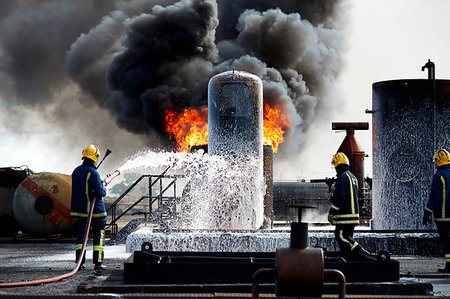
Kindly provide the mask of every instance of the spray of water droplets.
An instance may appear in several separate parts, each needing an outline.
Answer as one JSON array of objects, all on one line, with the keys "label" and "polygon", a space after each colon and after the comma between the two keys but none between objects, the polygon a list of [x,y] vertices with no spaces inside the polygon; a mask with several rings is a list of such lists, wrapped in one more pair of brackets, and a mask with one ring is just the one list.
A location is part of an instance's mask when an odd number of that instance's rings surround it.
[{"label": "spray of water droplets", "polygon": [[133,172],[158,174],[169,166],[168,174],[183,174],[185,183],[176,216],[170,223],[170,228],[179,229],[199,229],[254,230],[261,227],[263,220],[263,198],[266,186],[262,176],[256,175],[261,172],[259,160],[249,156],[235,157],[231,160],[220,156],[210,156],[200,151],[188,154],[184,153],[160,152],[151,151],[141,152],[128,159],[119,169],[120,173]]}]

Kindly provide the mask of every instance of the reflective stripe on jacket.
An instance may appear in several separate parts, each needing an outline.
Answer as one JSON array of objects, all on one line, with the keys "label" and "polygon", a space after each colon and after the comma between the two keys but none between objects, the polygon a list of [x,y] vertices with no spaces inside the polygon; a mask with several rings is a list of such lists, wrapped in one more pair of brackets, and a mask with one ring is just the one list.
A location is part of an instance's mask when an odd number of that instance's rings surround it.
[{"label": "reflective stripe on jacket", "polygon": [[96,199],[93,213],[93,217],[106,217],[107,215],[104,203],[102,197],[106,195],[106,191],[103,186],[100,176],[94,165],[88,161],[84,161],[83,164],[77,167],[72,174],[72,182],[71,215],[73,217],[88,217],[91,204],[91,199],[94,195]]},{"label": "reflective stripe on jacket", "polygon": [[341,172],[338,176],[336,181],[335,190],[331,199],[331,204],[329,213],[333,215],[333,224],[346,224],[359,225],[359,216],[358,193],[358,182],[356,177],[347,169],[345,171]]},{"label": "reflective stripe on jacket", "polygon": [[449,191],[450,187],[450,164],[449,164],[438,167],[437,172],[433,175],[430,195],[425,209],[425,213],[433,213],[434,219],[437,222],[450,222],[450,201],[449,197],[450,195]]}]

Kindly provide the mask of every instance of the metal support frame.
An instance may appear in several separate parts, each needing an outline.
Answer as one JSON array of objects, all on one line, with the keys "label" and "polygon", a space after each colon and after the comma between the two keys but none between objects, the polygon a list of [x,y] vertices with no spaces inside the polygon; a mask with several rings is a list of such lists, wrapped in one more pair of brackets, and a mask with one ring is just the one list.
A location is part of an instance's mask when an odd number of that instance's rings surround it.
[{"label": "metal support frame", "polygon": [[[176,183],[178,179],[184,177],[183,175],[166,175],[166,174],[170,167],[167,167],[160,175],[143,175],[136,180],[124,193],[119,196],[109,208],[107,212],[110,211],[111,217],[111,222],[105,226],[106,228],[111,227],[111,233],[114,237],[118,232],[118,228],[117,221],[127,214],[132,209],[144,200],[148,200],[149,204],[148,213],[148,219],[152,219],[158,209],[165,209],[167,208],[172,209],[167,213],[163,211],[159,216],[164,219],[175,217],[177,211],[176,204],[179,200],[179,199],[176,195],[177,190]],[[119,215],[117,215],[117,206],[144,178],[148,178],[149,185],[148,190],[148,196],[143,196],[130,205],[126,210]],[[153,188],[159,181],[159,190],[158,194],[153,194]],[[171,187],[174,193],[170,196],[163,196]],[[170,179],[171,181],[164,188],[163,179]],[[153,205],[156,201],[158,207],[153,211]]]}]

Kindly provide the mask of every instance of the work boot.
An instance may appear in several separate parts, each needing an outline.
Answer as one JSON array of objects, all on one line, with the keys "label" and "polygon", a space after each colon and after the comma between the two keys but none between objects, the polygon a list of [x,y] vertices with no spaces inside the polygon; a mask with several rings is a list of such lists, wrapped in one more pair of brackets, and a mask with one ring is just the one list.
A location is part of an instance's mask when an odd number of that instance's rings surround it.
[{"label": "work boot", "polygon": [[354,253],[355,259],[353,260],[360,261],[364,261],[373,262],[377,261],[377,259],[376,257],[371,255],[370,253],[360,246],[358,246],[354,249]]},{"label": "work boot", "polygon": [[101,271],[106,269],[106,267],[101,263],[96,263],[94,267],[94,270],[97,271]]}]

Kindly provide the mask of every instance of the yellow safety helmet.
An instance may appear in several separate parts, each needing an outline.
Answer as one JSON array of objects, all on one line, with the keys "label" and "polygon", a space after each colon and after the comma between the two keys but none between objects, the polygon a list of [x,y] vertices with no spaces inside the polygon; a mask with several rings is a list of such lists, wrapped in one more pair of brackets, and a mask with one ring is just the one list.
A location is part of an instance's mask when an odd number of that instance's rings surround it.
[{"label": "yellow safety helmet", "polygon": [[443,165],[450,164],[450,155],[448,151],[444,149],[441,149],[437,151],[433,157],[433,161],[435,162],[437,166],[441,166]]},{"label": "yellow safety helmet", "polygon": [[82,151],[82,159],[87,158],[91,159],[95,163],[100,155],[100,153],[98,147],[92,144],[91,144]]},{"label": "yellow safety helmet", "polygon": [[345,165],[350,165],[349,160],[345,154],[341,152],[339,152],[332,156],[331,164],[335,167],[335,168],[340,165],[344,164]]}]

